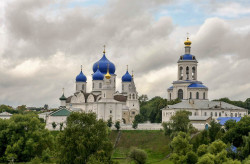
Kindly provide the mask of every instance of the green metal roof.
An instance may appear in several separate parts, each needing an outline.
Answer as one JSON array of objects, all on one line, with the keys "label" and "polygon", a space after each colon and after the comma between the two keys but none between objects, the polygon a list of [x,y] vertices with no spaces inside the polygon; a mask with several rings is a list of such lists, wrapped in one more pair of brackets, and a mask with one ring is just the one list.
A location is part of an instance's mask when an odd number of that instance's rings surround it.
[{"label": "green metal roof", "polygon": [[67,99],[64,95],[64,94],[58,99],[61,100],[67,100]]},{"label": "green metal roof", "polygon": [[51,116],[69,116],[71,113],[71,111],[67,110],[69,109],[63,108],[61,109],[60,109],[57,111],[51,114]]}]

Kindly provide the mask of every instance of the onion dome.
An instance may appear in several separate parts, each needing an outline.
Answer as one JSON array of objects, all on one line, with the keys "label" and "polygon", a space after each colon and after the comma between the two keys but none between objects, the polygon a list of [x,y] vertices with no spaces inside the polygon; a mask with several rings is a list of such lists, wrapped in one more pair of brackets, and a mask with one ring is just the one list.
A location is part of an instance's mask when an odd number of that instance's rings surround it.
[{"label": "onion dome", "polygon": [[67,100],[67,99],[64,95],[64,88],[62,89],[63,93],[62,96],[58,99],[60,100]]},{"label": "onion dome", "polygon": [[132,77],[127,70],[126,72],[122,77],[122,82],[131,82],[132,81]]},{"label": "onion dome", "polygon": [[68,99],[64,96],[64,92],[63,95],[58,99],[61,100],[66,100]]},{"label": "onion dome", "polygon": [[189,37],[187,37],[187,39],[184,43],[185,46],[191,46],[191,42],[192,43],[189,39]]},{"label": "onion dome", "polygon": [[108,67],[107,70],[107,72],[105,76],[106,79],[110,79],[111,77],[110,73],[109,73],[109,63],[107,67]]},{"label": "onion dome", "polygon": [[99,67],[96,72],[92,75],[92,79],[95,80],[103,80],[104,76],[101,72],[100,72]]},{"label": "onion dome", "polygon": [[77,74],[76,81],[77,82],[86,82],[87,80],[86,76],[83,74],[82,69],[82,65],[81,68],[81,72],[80,72],[78,76]]},{"label": "onion dome", "polygon": [[109,72],[110,74],[114,74],[115,72],[115,65],[107,59],[105,53],[105,48],[103,52],[103,57],[93,65],[93,72],[96,72],[98,68],[98,63],[99,65],[99,69],[101,73],[106,74],[107,74],[107,68],[109,63]]}]

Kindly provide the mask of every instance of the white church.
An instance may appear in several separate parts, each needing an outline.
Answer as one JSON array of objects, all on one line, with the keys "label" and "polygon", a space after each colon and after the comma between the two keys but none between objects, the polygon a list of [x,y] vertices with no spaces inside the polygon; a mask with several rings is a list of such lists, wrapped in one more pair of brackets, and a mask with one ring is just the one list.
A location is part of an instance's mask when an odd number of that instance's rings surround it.
[{"label": "white church", "polygon": [[106,121],[110,119],[114,122],[119,121],[124,124],[131,124],[134,119],[135,115],[139,114],[139,106],[138,95],[134,81],[134,76],[130,74],[127,66],[127,69],[121,80],[122,86],[122,92],[116,91],[116,73],[115,75],[116,67],[112,62],[107,59],[104,48],[103,54],[102,58],[93,65],[92,84],[92,91],[87,92],[87,78],[84,74],[81,67],[80,74],[76,76],[75,82],[76,86],[75,93],[68,97],[65,97],[64,94],[60,97],[61,105],[58,111],[49,114],[47,120],[47,128],[51,129],[52,123],[56,120],[57,124],[62,122],[66,122],[66,119],[70,112],[92,112],[96,113],[98,119],[102,119]]},{"label": "white church", "polygon": [[[192,115],[190,117],[191,122],[193,121],[201,125],[204,129],[204,126],[200,123],[205,123],[209,118],[213,119],[217,119],[219,117],[242,117],[247,115],[247,109],[241,108],[224,102],[214,101],[209,101],[208,96],[208,88],[200,81],[198,81],[197,71],[198,69],[198,62],[195,56],[191,54],[191,42],[187,36],[187,40],[184,42],[185,48],[185,54],[180,56],[178,62],[178,67],[177,80],[172,83],[173,85],[167,89],[168,95],[168,100],[178,99],[183,100],[179,103],[174,105],[169,105],[162,109],[162,122],[166,122],[170,121],[171,116],[175,114],[178,111],[183,110],[190,111]],[[197,128],[200,129],[198,126],[197,124]]]}]

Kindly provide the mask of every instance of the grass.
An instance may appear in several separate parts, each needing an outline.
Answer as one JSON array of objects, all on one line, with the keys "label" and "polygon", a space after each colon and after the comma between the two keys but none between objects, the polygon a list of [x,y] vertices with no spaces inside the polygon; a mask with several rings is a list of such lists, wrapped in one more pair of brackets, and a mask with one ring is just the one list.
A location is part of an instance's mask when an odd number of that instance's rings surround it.
[{"label": "grass", "polygon": [[[142,149],[147,152],[148,158],[147,163],[150,164],[170,164],[172,163],[168,160],[164,160],[165,156],[170,153],[170,150],[169,145],[170,141],[169,138],[164,135],[162,131],[158,130],[160,131],[155,130],[155,131],[134,130],[132,131],[121,131],[121,137],[119,141],[115,150],[114,150],[112,158],[122,164],[130,163],[126,158],[128,153],[133,147],[136,148]],[[115,140],[118,134],[118,132],[113,130],[110,134],[110,138],[113,143],[115,143]],[[125,158],[123,159],[116,159],[118,158]]]}]

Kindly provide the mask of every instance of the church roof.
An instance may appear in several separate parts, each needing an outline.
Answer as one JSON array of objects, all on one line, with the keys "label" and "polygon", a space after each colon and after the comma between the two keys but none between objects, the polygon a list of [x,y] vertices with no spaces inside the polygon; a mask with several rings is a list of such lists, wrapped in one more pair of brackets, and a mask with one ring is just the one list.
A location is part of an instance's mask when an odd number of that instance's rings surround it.
[{"label": "church roof", "polygon": [[132,77],[127,70],[126,72],[122,77],[122,82],[131,82],[132,81]]},{"label": "church roof", "polygon": [[71,114],[71,110],[70,112],[66,107],[61,107],[60,109],[50,114],[50,116],[69,116]]},{"label": "church roof", "polygon": [[116,101],[125,102],[127,101],[127,96],[121,95],[115,95],[114,98]]},{"label": "church roof", "polygon": [[[169,105],[166,107],[173,109],[227,109],[242,110],[246,110],[246,109],[236,106],[220,101],[216,101],[202,100],[184,100],[181,102],[173,105]],[[166,109],[165,107],[164,109]]]},{"label": "church roof", "polygon": [[189,85],[188,88],[208,88],[202,84],[198,83],[193,83]]},{"label": "church roof", "polygon": [[221,125],[223,125],[229,120],[235,120],[237,122],[241,120],[241,117],[221,117],[217,118],[217,119]]},{"label": "church roof", "polygon": [[103,57],[93,65],[93,72],[96,72],[98,68],[98,64],[99,65],[99,69],[101,73],[106,74],[107,72],[108,66],[109,68],[109,72],[110,74],[114,74],[115,72],[115,65],[106,58],[105,52],[104,51]]},{"label": "church roof", "polygon": [[80,71],[79,75],[76,76],[76,82],[86,82],[87,80],[87,78],[83,73],[81,69],[81,73]]}]

